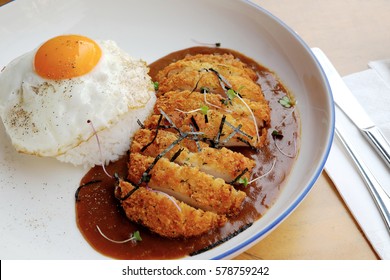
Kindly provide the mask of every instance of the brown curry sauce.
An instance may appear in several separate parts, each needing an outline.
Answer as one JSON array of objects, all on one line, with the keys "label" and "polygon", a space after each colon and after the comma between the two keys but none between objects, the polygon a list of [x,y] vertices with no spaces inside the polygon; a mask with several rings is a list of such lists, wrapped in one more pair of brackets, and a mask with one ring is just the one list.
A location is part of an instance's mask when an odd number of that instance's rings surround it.
[{"label": "brown curry sauce", "polygon": [[[239,189],[246,192],[247,198],[239,215],[230,218],[226,225],[216,230],[197,237],[185,239],[171,239],[165,238],[151,232],[145,228],[128,220],[114,194],[115,180],[108,177],[100,166],[93,167],[82,179],[76,195],[76,214],[77,224],[84,237],[94,249],[106,256],[118,259],[174,259],[197,254],[214,247],[236,235],[250,226],[263,215],[271,207],[281,191],[284,181],[291,169],[298,151],[299,122],[294,107],[287,108],[278,103],[282,97],[291,95],[273,72],[255,62],[251,59],[235,51],[221,48],[195,47],[172,53],[149,65],[150,69],[149,73],[153,80],[158,71],[172,62],[180,59],[188,54],[209,53],[230,53],[254,69],[258,74],[258,81],[271,109],[271,125],[268,131],[268,145],[255,154],[249,149],[239,149],[239,151],[254,157],[258,163],[259,168],[255,172],[254,178],[265,174],[275,165],[268,175],[245,187]],[[109,174],[117,174],[122,178],[127,178],[127,163],[128,155],[116,162],[109,164],[106,168]],[[113,240],[127,240],[133,232],[139,230],[142,241],[118,244],[109,241],[102,236],[97,229],[97,225],[107,237]],[[283,133],[283,139],[277,139],[272,134],[273,130]]]}]

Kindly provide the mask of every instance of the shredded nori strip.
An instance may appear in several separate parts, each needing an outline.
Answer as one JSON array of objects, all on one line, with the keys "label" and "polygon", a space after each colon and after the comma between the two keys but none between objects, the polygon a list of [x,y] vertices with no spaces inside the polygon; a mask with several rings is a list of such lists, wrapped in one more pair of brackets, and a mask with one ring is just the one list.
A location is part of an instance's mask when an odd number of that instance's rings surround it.
[{"label": "shredded nori strip", "polygon": [[[250,135],[239,129],[238,128],[237,132],[244,136],[248,137],[249,139],[253,139],[253,136]],[[234,125],[230,124],[227,120],[225,123],[231,128],[235,130],[237,129]]]},{"label": "shredded nori strip", "polygon": [[147,173],[148,175],[151,170],[160,159],[176,145],[182,141],[185,137],[186,136],[180,136],[178,139],[173,142],[164,150],[154,158],[154,160],[146,170],[144,173],[144,174],[137,185],[139,185],[144,182],[144,176],[145,178]]},{"label": "shredded nori strip", "polygon": [[143,148],[142,146],[141,152],[143,152],[154,142],[157,137],[158,131],[160,127],[160,124],[162,119],[162,115],[160,115],[157,125],[155,135],[151,142],[146,145]]},{"label": "shredded nori strip", "polygon": [[183,135],[183,132],[178,128],[177,127],[165,112],[160,108],[159,109],[160,113],[162,114],[169,123],[172,126],[169,128],[172,128],[179,132],[180,135]]},{"label": "shredded nori strip", "polygon": [[172,157],[170,160],[172,162],[173,162],[179,157],[181,153],[184,149],[185,148],[180,148]]},{"label": "shredded nori strip", "polygon": [[253,150],[257,152],[258,150],[258,148],[254,147],[256,146],[250,145],[252,144],[248,141],[240,137],[237,137],[237,141],[238,140],[244,143]]},{"label": "shredded nori strip", "polygon": [[163,151],[155,157],[153,161],[145,171],[137,184],[134,185],[134,189],[132,190],[123,197],[117,198],[118,199],[122,201],[127,199],[128,198],[139,188],[141,184],[146,182],[146,183],[150,181],[151,175],[149,174],[152,169],[160,159],[176,145],[182,141],[186,136],[187,135],[184,136],[180,135],[178,139],[173,142]]},{"label": "shredded nori strip", "polygon": [[[116,174],[115,172],[114,177],[116,181],[114,193],[116,199],[120,200],[118,201],[123,201],[127,199],[129,197],[137,190],[138,190],[139,186],[137,186],[133,183],[129,181],[123,179],[120,179],[117,173]],[[121,190],[119,186],[120,182],[120,180],[121,180],[131,183],[133,186],[134,184],[134,188],[123,197],[119,197],[117,194],[119,189]]]},{"label": "shredded nori strip", "polygon": [[[241,125],[239,129],[233,126],[233,125],[228,122],[224,120],[223,123],[221,121],[220,129],[216,137],[213,141],[216,148],[220,145],[219,140],[220,137],[222,132],[223,124],[225,123],[233,129],[234,129],[234,134],[229,136],[227,141],[226,139],[221,143],[225,143],[233,137],[233,136],[237,132],[253,140],[253,136],[249,135],[241,130],[240,131]],[[233,90],[230,84],[218,71],[212,68],[209,68],[205,71],[210,71],[214,73],[218,78],[220,82],[221,87],[225,90],[227,91],[232,89],[238,96],[242,97],[239,93]],[[251,148],[253,146],[247,141],[244,143],[248,143]],[[205,121],[207,124],[206,118],[205,116]],[[221,127],[222,124],[222,129]]]},{"label": "shredded nori strip", "polygon": [[134,186],[134,188],[130,191],[123,197],[119,197],[116,195],[117,193],[118,188],[120,188],[118,183],[115,187],[115,197],[120,201],[124,201],[128,198],[137,190],[138,190],[139,186]]},{"label": "shredded nori strip", "polygon": [[93,184],[102,182],[102,180],[93,180],[91,181],[90,181],[79,186],[76,191],[75,194],[75,198],[76,202],[77,202],[81,201],[79,199],[79,193],[82,188]]},{"label": "shredded nori strip", "polygon": [[252,223],[250,223],[243,226],[236,231],[233,232],[224,238],[213,243],[199,250],[193,252],[188,255],[190,256],[194,256],[200,254],[218,246],[219,245],[231,239],[236,236],[240,233],[247,229],[254,224]]},{"label": "shredded nori strip", "polygon": [[204,115],[205,121],[206,125],[208,122],[208,118],[207,114]]},{"label": "shredded nori strip", "polygon": [[221,119],[221,121],[218,132],[214,140],[213,141],[214,144],[217,148],[219,144],[219,140],[222,134],[224,124],[225,124],[226,119],[226,115],[223,115]]},{"label": "shredded nori strip", "polygon": [[248,170],[248,168],[245,168],[237,177],[230,182],[227,182],[227,183],[232,185],[233,184],[237,182]]},{"label": "shredded nori strip", "polygon": [[199,131],[199,127],[193,115],[192,115],[190,119],[192,123],[193,124],[196,131]]},{"label": "shredded nori strip", "polygon": [[[183,132],[178,128],[164,111],[159,107],[161,114],[157,125],[156,134],[152,142],[143,147],[142,150],[143,152],[156,138],[158,129],[162,127],[160,124],[163,116],[168,121],[172,128],[176,129],[179,133],[179,137],[173,142],[164,150],[159,154],[155,157],[153,161],[143,174],[138,183],[134,184],[134,189],[128,193],[123,197],[117,199],[121,200],[125,200],[140,187],[141,184],[150,181],[151,177],[149,173],[159,160],[176,145],[180,143],[183,139],[187,138],[191,135],[191,139],[197,141],[197,146],[199,151],[201,150],[198,140],[197,135],[202,134],[201,132],[194,132],[192,127],[190,125],[192,132]],[[218,133],[214,140],[208,139],[213,146],[218,147],[220,138],[222,134],[223,128],[226,121],[226,115],[223,115],[221,121]],[[239,125],[237,128],[229,124],[235,131],[247,136],[248,138],[249,136],[240,130],[241,126]],[[173,161],[179,156],[183,149],[179,149],[172,158],[171,161]]]},{"label": "shredded nori strip", "polygon": [[212,72],[215,73],[218,78],[220,82],[221,87],[226,90],[228,90],[232,88],[229,82],[222,76],[221,76],[219,72],[212,68],[207,69]]},{"label": "shredded nori strip", "polygon": [[[191,92],[191,93],[196,91],[197,88],[199,83],[203,76],[200,76],[195,85]],[[199,69],[199,74],[201,72]]]},{"label": "shredded nori strip", "polygon": [[[195,134],[194,133],[192,141],[193,140],[194,140],[196,144],[198,152],[201,152],[202,149],[199,143],[199,140],[197,135]],[[194,131],[194,129],[192,125],[190,125],[190,128],[193,133]]]},{"label": "shredded nori strip", "polygon": [[143,129],[145,128],[145,127],[139,119],[137,119],[137,122],[139,126]]},{"label": "shredded nori strip", "polygon": [[232,133],[227,136],[222,142],[224,144],[228,142],[233,136],[237,134],[237,133],[240,129],[242,127],[241,123],[237,128],[234,129]]}]

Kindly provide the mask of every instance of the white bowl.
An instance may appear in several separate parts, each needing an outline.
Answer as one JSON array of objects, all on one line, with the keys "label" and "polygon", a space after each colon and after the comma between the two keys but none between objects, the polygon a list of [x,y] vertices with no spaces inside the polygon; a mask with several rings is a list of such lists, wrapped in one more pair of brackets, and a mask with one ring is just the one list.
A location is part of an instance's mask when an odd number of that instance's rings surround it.
[{"label": "white bowl", "polygon": [[[332,141],[334,124],[334,108],[330,90],[322,70],[307,46],[294,31],[268,12],[248,1],[207,0],[147,0],[143,1],[131,0],[104,1],[84,0],[25,1],[17,0],[0,8],[0,48],[2,52],[0,59],[0,67],[21,54],[31,50],[50,37],[65,33],[80,33],[96,39],[111,39],[133,56],[151,62],[171,52],[196,45],[196,41],[212,43],[221,42],[223,47],[236,50],[254,59],[275,72],[298,100],[297,107],[301,120],[301,148],[293,169],[277,201],[265,215],[246,230],[217,247],[193,257],[193,259],[220,259],[233,257],[262,239],[280,224],[298,205],[305,197],[321,173],[328,155]],[[74,206],[74,192],[84,171],[49,159],[41,159],[20,155],[14,152],[4,132],[4,128],[0,124],[0,219],[2,223],[0,230],[0,258],[5,259],[51,259],[94,259],[105,258],[90,247],[80,234],[75,223]]]}]

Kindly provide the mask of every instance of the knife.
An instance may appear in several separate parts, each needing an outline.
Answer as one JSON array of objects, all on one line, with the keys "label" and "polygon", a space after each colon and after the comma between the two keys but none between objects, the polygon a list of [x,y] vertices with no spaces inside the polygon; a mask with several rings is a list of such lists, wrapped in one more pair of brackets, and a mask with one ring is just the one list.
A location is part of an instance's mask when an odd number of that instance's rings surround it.
[{"label": "knife", "polygon": [[384,221],[388,231],[390,234],[390,198],[389,196],[376,179],[369,169],[349,142],[349,141],[346,137],[342,135],[336,124],[335,132],[341,142],[355,164],[367,187]]},{"label": "knife", "polygon": [[325,73],[329,82],[332,92],[334,101],[336,104],[360,130],[363,135],[367,138],[369,142],[379,154],[390,169],[390,145],[381,131],[370,118],[358,102],[344,82],[339,74],[327,57],[319,48],[313,48],[311,49]]}]

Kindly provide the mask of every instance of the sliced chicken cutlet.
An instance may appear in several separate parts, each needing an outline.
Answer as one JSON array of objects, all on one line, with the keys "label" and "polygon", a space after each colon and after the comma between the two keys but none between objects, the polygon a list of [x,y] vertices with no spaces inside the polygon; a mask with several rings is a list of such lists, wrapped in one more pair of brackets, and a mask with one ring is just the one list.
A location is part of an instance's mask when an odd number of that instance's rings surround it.
[{"label": "sliced chicken cutlet", "polygon": [[[217,149],[209,147],[204,142],[198,142],[200,151],[198,151],[194,140],[185,139],[176,145],[168,152],[163,156],[169,159],[180,165],[186,165],[199,168],[199,170],[217,178],[221,178],[227,182],[231,182],[239,178],[245,179],[249,180],[252,171],[255,165],[255,160],[246,157],[242,154],[225,148]],[[132,153],[140,153],[146,156],[156,157],[169,147],[174,142],[178,140],[178,135],[174,133],[164,130],[153,131],[145,129],[140,129],[134,136],[130,151]]]},{"label": "sliced chicken cutlet", "polygon": [[[160,125],[169,126],[173,123],[177,128],[183,132],[191,132],[195,130],[202,133],[199,137],[199,139],[208,142],[215,147],[223,146],[228,147],[249,147],[259,148],[263,146],[267,139],[267,129],[262,127],[259,131],[259,140],[257,136],[257,130],[253,120],[246,118],[237,119],[230,114],[225,114],[209,108],[206,115],[199,111],[189,113],[185,113],[174,110],[166,113],[172,123],[164,118]],[[149,129],[157,129],[160,117],[161,116],[155,114],[151,116],[144,122],[144,126]]]},{"label": "sliced chicken cutlet", "polygon": [[188,56],[185,58],[169,65],[160,71],[156,76],[156,80],[159,84],[158,94],[162,95],[170,91],[181,91],[185,90],[194,91],[201,91],[206,87],[210,92],[224,95],[229,87],[242,95],[240,96],[256,101],[265,102],[260,86],[256,82],[258,77],[255,71],[239,60],[228,54],[200,54],[193,56]]},{"label": "sliced chicken cutlet", "polygon": [[[232,185],[226,184],[224,180],[212,176],[200,171],[197,167],[182,166],[170,161],[166,158],[160,158],[155,164],[148,174],[149,178],[147,185],[153,189],[161,191],[173,196],[177,199],[186,203],[196,208],[199,208],[205,211],[211,211],[220,214],[234,215],[238,213],[246,196],[244,192],[236,190]],[[156,158],[142,155],[138,153],[130,153],[128,180],[137,184],[141,180]]]},{"label": "sliced chicken cutlet", "polygon": [[231,184],[239,178],[248,179],[255,164],[253,160],[226,148],[239,146],[257,148],[264,146],[267,140],[267,129],[270,123],[270,109],[257,82],[257,73],[247,65],[230,54],[201,54],[188,56],[167,66],[156,75],[155,81],[159,83],[158,96],[153,115],[144,122],[144,127],[135,134],[131,145],[128,167],[128,182],[120,182],[120,188],[123,194],[133,193],[121,203],[129,219],[144,225],[160,235],[170,237],[189,237],[198,235],[222,226],[227,221],[227,217],[238,214],[246,197],[245,192],[239,191]]},{"label": "sliced chicken cutlet", "polygon": [[[149,130],[151,129],[140,129],[134,134],[130,150],[132,152],[138,152],[146,155],[155,157],[163,150],[167,148],[174,142],[179,139],[179,134],[162,129],[155,130],[157,129]],[[200,141],[196,141],[190,137],[186,137],[180,142],[172,148],[173,149],[164,156],[168,158],[172,158],[179,148],[185,147],[188,151],[194,153],[204,148],[209,147],[207,143]]]},{"label": "sliced chicken cutlet", "polygon": [[229,74],[241,76],[247,76],[253,80],[257,80],[257,76],[256,72],[247,65],[231,54],[226,53],[220,54],[215,53],[213,54],[202,54],[188,55],[181,61],[188,61],[204,65],[205,64],[216,65],[221,68],[221,74],[225,75]]},{"label": "sliced chicken cutlet", "polygon": [[[171,238],[184,237],[191,237],[199,235],[224,225],[227,219],[224,215],[219,215],[215,213],[196,209],[186,204],[166,195],[144,187],[140,187],[127,198],[121,201],[122,206],[128,218],[134,222],[144,225],[152,231],[162,236]],[[120,181],[119,188],[122,197],[134,190],[134,186],[130,182]]]},{"label": "sliced chicken cutlet", "polygon": [[[256,72],[231,54],[198,54],[194,55],[188,55],[182,59],[172,63],[167,66],[163,69],[157,74],[156,79],[160,82],[164,78],[168,78],[180,72],[185,71],[192,71],[192,69],[200,70],[213,69],[217,71],[222,75],[228,75],[243,76],[255,81],[257,80],[257,76]],[[219,67],[215,69],[213,67]]]},{"label": "sliced chicken cutlet", "polygon": [[242,102],[239,98],[235,98],[229,101],[219,94],[205,93],[186,91],[172,91],[166,93],[156,101],[155,109],[155,113],[159,114],[158,108],[161,108],[164,112],[181,111],[188,112],[199,109],[203,106],[207,106],[211,109],[219,111],[221,113],[230,114],[237,119],[242,118],[246,118],[250,119],[254,122],[252,115],[255,117],[256,122],[259,127],[265,127],[269,125],[270,119],[270,110],[267,102],[252,101],[248,99],[244,98]]}]

